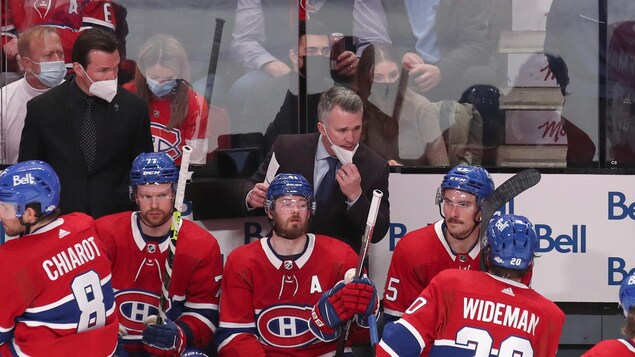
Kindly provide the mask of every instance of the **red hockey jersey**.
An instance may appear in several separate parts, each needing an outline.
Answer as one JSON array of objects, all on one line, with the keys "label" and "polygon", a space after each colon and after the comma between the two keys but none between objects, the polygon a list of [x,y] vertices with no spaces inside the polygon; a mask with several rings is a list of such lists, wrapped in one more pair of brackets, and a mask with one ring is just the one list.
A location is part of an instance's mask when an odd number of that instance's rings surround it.
[{"label": "red hockey jersey", "polygon": [[83,29],[98,27],[115,30],[116,22],[113,9],[110,0],[0,0],[0,4],[4,12],[0,26],[4,44],[29,28],[38,25],[47,25],[56,27],[62,42],[67,68],[70,68],[73,44]]},{"label": "red hockey jersey", "polygon": [[102,242],[96,238],[93,218],[81,213],[74,213],[62,216],[33,233],[7,242],[0,247],[0,286],[6,289],[0,297],[0,355],[59,356],[76,355],[79,346],[84,346],[81,356],[110,356],[116,348],[118,327],[111,278],[110,262],[106,256]]},{"label": "red hockey jersey", "polygon": [[607,356],[616,357],[631,357],[635,356],[635,344],[632,340],[620,339],[615,339],[613,340],[608,340],[602,341],[597,344],[592,348],[582,355],[582,357],[603,357]]},{"label": "red hockey jersey", "polygon": [[[105,244],[107,254],[112,261],[113,283],[120,324],[128,333],[124,338],[127,350],[136,351],[143,349],[140,342],[145,319],[152,315],[158,315],[158,310],[167,251],[169,243],[168,238],[161,242],[146,242],[138,228],[138,212],[123,212],[99,218],[96,222],[98,234]],[[172,275],[169,287],[170,307],[166,313],[169,319],[183,322],[189,326],[194,335],[188,336],[188,346],[201,347],[210,342],[218,320],[218,293],[222,271],[222,264],[219,247],[216,239],[203,229],[191,221],[184,220],[178,235],[176,252],[173,262]]]},{"label": "red hockey jersey", "polygon": [[280,260],[269,245],[269,237],[236,249],[228,257],[223,278],[219,329],[216,336],[220,356],[262,356],[273,357],[280,356],[311,357],[333,354],[337,346],[337,341],[326,343],[319,340],[309,330],[307,321],[314,305],[325,291],[330,289],[339,281],[343,280],[347,270],[356,267],[357,255],[347,244],[326,236],[307,234],[308,242],[305,252],[295,260]]},{"label": "red hockey jersey", "polygon": [[406,311],[400,320],[386,325],[382,338],[377,350],[377,356],[487,356],[510,357],[518,355],[541,357],[552,357],[556,355],[559,339],[564,321],[564,314],[556,305],[525,285],[511,280],[501,278],[479,271],[450,269],[439,273]]},{"label": "red hockey jersey", "polygon": [[442,228],[443,220],[439,220],[433,225],[418,229],[407,234],[399,240],[393,253],[386,280],[384,296],[384,311],[388,320],[393,321],[400,318],[413,301],[438,273],[447,269],[479,270],[480,256],[480,248],[478,244],[467,254],[456,254],[452,251],[444,237]]},{"label": "red hockey jersey", "polygon": [[[176,165],[180,165],[183,150],[183,146],[188,145],[192,148],[192,154],[190,160],[190,164],[203,165],[206,163],[206,159],[208,148],[208,139],[207,135],[208,115],[209,108],[205,99],[190,87],[188,91],[188,111],[187,116],[180,125],[172,129],[168,129],[168,125],[171,115],[170,100],[168,97],[160,98],[153,98],[150,102],[150,110],[149,110],[154,149],[155,152],[164,151],[174,160]],[[125,83],[123,87],[135,93],[136,88],[133,82]]]},{"label": "red hockey jersey", "polygon": [[[384,309],[386,321],[394,321],[401,316],[421,292],[439,272],[448,269],[480,270],[480,245],[478,244],[467,254],[457,254],[452,251],[443,234],[443,219],[434,224],[411,232],[400,239],[393,254],[387,275],[384,294]],[[530,270],[522,279],[524,284],[529,285],[532,275]]]}]

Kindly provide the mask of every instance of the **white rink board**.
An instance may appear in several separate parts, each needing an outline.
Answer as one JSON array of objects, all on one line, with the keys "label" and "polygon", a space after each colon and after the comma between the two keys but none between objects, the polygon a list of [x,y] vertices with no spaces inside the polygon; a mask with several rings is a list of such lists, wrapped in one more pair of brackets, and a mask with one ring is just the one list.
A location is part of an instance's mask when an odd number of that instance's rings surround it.
[{"label": "white rink board", "polygon": [[[541,182],[514,200],[511,206],[504,207],[507,212],[526,215],[537,227],[542,249],[547,249],[551,243],[552,250],[541,253],[536,262],[533,280],[533,286],[538,292],[555,301],[586,302],[616,302],[620,283],[624,272],[635,269],[635,190],[632,176],[622,175],[581,175],[543,174]],[[386,237],[380,242],[371,246],[371,278],[376,284],[379,291],[383,291],[386,275],[392,252],[389,245],[397,243],[404,226],[408,231],[422,227],[439,219],[438,207],[433,203],[436,190],[442,179],[443,174],[402,174],[392,173],[390,179],[391,227]],[[253,237],[260,226],[264,235],[270,228],[265,217],[198,222],[218,238],[224,256],[245,242],[245,224]],[[512,174],[493,174],[496,187]],[[632,206],[634,212],[629,215],[622,207]],[[577,251],[573,253],[574,226]],[[615,203],[609,205],[610,191]],[[557,251],[552,241],[560,242]],[[615,219],[609,219],[610,210]]]}]

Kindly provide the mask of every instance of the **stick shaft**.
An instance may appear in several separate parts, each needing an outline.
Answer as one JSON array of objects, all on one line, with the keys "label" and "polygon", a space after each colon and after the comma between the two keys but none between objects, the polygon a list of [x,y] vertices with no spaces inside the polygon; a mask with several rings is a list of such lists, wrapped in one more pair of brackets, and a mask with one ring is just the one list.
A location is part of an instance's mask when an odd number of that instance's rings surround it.
[{"label": "stick shaft", "polygon": [[182,221],[181,212],[186,210],[183,206],[184,195],[187,182],[190,178],[191,174],[189,170],[189,164],[192,151],[191,147],[187,146],[183,146],[183,153],[181,158],[181,162],[174,204],[175,209],[173,214],[170,240],[168,250],[168,254],[166,258],[163,279],[162,293],[160,297],[158,323],[161,323],[165,317],[165,312],[167,308],[169,299],[169,287],[171,279],[171,274],[178,236]]},{"label": "stick shaft", "polygon": [[[362,238],[362,244],[356,268],[355,275],[356,278],[361,278],[363,274],[363,269],[364,261],[367,255],[375,225],[382,197],[383,197],[383,192],[377,189],[373,190],[373,198],[372,198],[364,234]],[[339,338],[335,357],[339,357],[343,356],[346,343],[352,323],[352,319],[347,321],[343,332]]]},{"label": "stick shaft", "polygon": [[191,147],[184,145],[183,148],[183,153],[181,158],[181,162],[178,180],[175,199],[174,204],[174,208],[180,212],[182,212],[185,210],[183,206],[184,196],[186,186],[187,182],[190,178],[191,174],[189,171],[189,164],[192,151]]}]

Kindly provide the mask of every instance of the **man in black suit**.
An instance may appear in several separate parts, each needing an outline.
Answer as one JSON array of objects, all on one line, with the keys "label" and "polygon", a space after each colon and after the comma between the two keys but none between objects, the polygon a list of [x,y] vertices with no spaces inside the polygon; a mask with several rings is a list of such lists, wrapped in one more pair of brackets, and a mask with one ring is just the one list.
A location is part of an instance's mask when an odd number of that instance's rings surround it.
[{"label": "man in black suit", "polygon": [[120,60],[116,37],[111,33],[96,29],[90,29],[83,32],[77,39],[73,47],[72,58],[75,76],[44,94],[28,102],[25,123],[22,133],[18,161],[35,160],[47,161],[59,175],[61,186],[60,209],[64,212],[84,212],[96,218],[109,214],[130,209],[132,204],[128,195],[128,175],[134,159],[139,153],[153,151],[149,124],[147,104],[139,97],[117,85],[117,70]]},{"label": "man in black suit", "polygon": [[[374,244],[383,238],[389,227],[388,177],[389,171],[387,161],[359,142],[361,136],[363,105],[358,95],[344,87],[336,86],[323,93],[318,104],[318,133],[290,135],[280,135],[274,144],[265,161],[243,188],[247,209],[263,208],[269,177],[280,172],[301,174],[310,181],[311,185],[318,188],[316,192],[317,209],[308,229],[315,233],[335,237],[347,243],[359,253],[373,191],[377,188],[384,193],[380,206],[374,232],[371,240]],[[321,198],[322,184],[328,175],[330,161],[336,161],[334,189],[327,199]],[[338,163],[336,156],[342,157]],[[340,152],[336,155],[335,150]]]}]

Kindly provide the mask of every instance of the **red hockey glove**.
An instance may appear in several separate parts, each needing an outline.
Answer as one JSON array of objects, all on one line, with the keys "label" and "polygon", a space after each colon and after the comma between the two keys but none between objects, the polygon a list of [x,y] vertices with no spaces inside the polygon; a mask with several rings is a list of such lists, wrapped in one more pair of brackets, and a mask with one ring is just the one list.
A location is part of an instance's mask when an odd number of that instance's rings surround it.
[{"label": "red hockey glove", "polygon": [[318,302],[313,308],[309,322],[309,328],[318,338],[324,341],[331,341],[335,339],[339,336],[339,326],[348,320],[353,317],[354,313],[346,308],[343,293],[347,285],[343,281],[336,284],[334,287],[323,294]]},{"label": "red hockey glove", "polygon": [[342,296],[347,312],[352,315],[356,314],[360,314],[363,316],[369,316],[375,313],[378,307],[377,291],[374,285],[367,277],[353,279],[343,290]]},{"label": "red hockey glove", "polygon": [[368,317],[372,315],[376,316],[379,308],[377,292],[376,288],[373,282],[366,277],[353,279],[353,281],[347,284],[348,290],[344,293],[344,297],[347,302],[347,308],[351,309],[355,311],[355,319],[358,325],[365,328],[369,327]]}]

